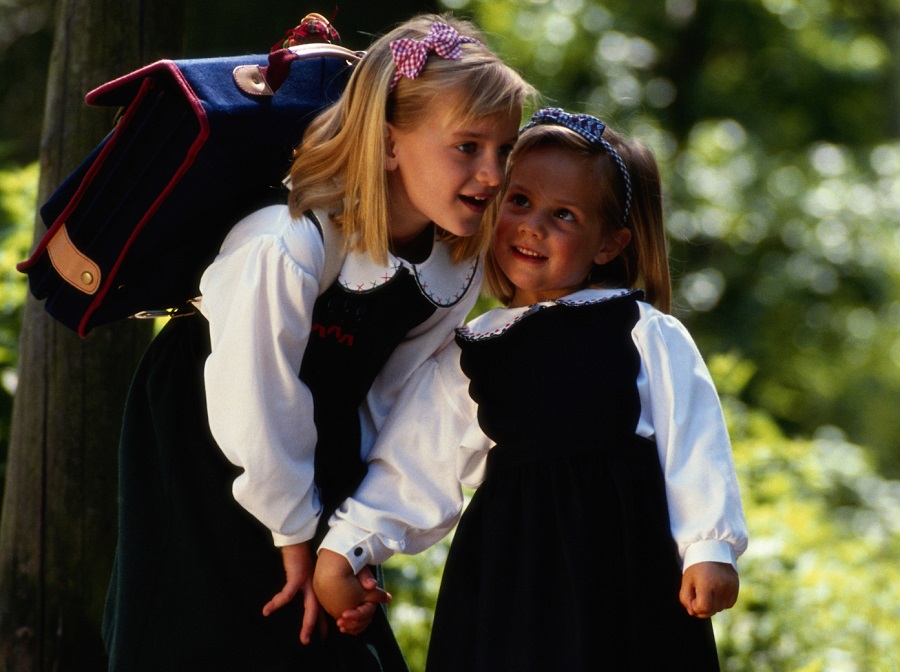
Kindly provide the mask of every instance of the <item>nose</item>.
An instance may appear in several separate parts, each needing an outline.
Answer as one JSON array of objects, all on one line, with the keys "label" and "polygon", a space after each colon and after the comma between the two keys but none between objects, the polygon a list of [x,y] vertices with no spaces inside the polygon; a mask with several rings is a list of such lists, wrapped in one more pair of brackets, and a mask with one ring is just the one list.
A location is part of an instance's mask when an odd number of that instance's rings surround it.
[{"label": "nose", "polygon": [[477,174],[477,178],[480,184],[493,188],[500,185],[505,169],[506,161],[506,157],[494,156],[486,155],[482,161]]},{"label": "nose", "polygon": [[529,213],[529,215],[521,218],[519,222],[518,229],[520,233],[532,236],[539,239],[543,239],[546,233],[546,228],[544,220],[538,213]]}]

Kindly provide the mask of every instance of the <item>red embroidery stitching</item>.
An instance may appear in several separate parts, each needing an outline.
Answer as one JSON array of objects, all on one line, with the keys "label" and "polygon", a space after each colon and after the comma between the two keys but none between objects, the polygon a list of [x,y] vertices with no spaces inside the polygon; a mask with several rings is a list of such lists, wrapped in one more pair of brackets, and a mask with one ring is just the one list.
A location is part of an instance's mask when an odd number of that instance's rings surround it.
[{"label": "red embroidery stitching", "polygon": [[354,343],[354,335],[350,333],[343,333],[342,328],[338,325],[332,325],[326,328],[323,324],[316,323],[312,325],[311,334],[316,334],[320,338],[325,338],[333,335],[339,344],[343,344],[352,347]]}]

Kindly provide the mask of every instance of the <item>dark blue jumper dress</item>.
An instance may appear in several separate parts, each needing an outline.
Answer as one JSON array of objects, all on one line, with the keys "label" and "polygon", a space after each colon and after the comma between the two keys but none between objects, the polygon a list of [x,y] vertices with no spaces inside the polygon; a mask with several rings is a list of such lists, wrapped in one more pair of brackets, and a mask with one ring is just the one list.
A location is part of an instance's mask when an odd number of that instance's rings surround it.
[{"label": "dark blue jumper dress", "polygon": [[[127,401],[120,452],[120,529],[116,561],[107,602],[104,630],[112,670],[124,672],[201,671],[267,672],[313,670],[407,670],[382,608],[363,636],[342,635],[333,627],[327,637],[303,647],[298,640],[303,605],[300,598],[266,618],[261,615],[262,606],[285,585],[280,551],[274,547],[270,532],[233,500],[232,483],[241,471],[226,459],[211,436],[207,420],[203,367],[210,350],[208,322],[201,315],[172,319],[151,344],[138,369]],[[336,282],[315,302],[312,332],[299,375],[313,393],[317,439],[314,477],[324,506],[317,539],[324,534],[330,512],[362,481],[367,467],[360,457],[359,407],[377,374],[408,331],[427,320],[436,310],[406,266],[401,268],[390,281],[367,293],[350,293]]]},{"label": "dark blue jumper dress", "polygon": [[497,444],[488,454],[485,479],[462,516],[452,544],[442,581],[427,662],[427,672],[586,671],[718,670],[717,654],[710,621],[690,617],[678,600],[681,577],[680,561],[670,528],[664,480],[655,443],[635,434],[641,408],[636,382],[641,362],[631,332],[639,317],[638,292],[587,305],[558,304],[535,310],[498,335],[476,338],[461,329],[457,337],[471,398],[478,403],[478,421],[485,434]]}]

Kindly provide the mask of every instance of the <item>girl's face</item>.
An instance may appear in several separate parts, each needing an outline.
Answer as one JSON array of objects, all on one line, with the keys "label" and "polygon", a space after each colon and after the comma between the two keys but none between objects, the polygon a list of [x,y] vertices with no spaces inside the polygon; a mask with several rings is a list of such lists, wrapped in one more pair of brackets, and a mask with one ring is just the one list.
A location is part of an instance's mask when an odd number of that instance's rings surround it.
[{"label": "girl's face", "polygon": [[562,297],[581,288],[594,264],[604,264],[614,259],[630,240],[631,234],[627,228],[608,229],[600,219],[600,197],[597,185],[597,171],[592,160],[558,147],[542,147],[528,152],[518,158],[511,172],[509,185],[501,203],[498,223],[492,245],[492,250],[500,267],[516,288],[510,306],[525,306]]},{"label": "girl's face", "polygon": [[434,100],[429,105],[420,124],[405,130],[388,123],[389,134],[387,163],[391,215],[389,230],[393,243],[403,243],[413,238],[432,222],[449,233],[464,237],[474,235],[478,230],[487,209],[500,190],[507,157],[517,137],[520,110],[505,112],[467,122],[460,122],[449,110],[454,109],[458,94],[452,93]]}]

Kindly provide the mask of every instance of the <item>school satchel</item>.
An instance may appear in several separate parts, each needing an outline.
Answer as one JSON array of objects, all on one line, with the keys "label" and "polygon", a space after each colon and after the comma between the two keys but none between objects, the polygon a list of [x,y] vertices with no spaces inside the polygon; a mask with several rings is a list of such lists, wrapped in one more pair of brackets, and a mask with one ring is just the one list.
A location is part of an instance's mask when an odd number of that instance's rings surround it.
[{"label": "school satchel", "polygon": [[282,182],[289,169],[293,150],[311,119],[340,96],[358,53],[325,41],[274,49],[270,54],[206,59],[162,60],[103,85],[86,95],[88,105],[122,107],[115,127],[39,210],[47,231],[29,259],[16,267],[27,275],[33,296],[45,300],[46,312],[84,337],[94,327],[141,313],[177,312],[199,293],[199,277],[213,259],[229,229],[245,215],[264,206],[285,201],[286,191]]}]

